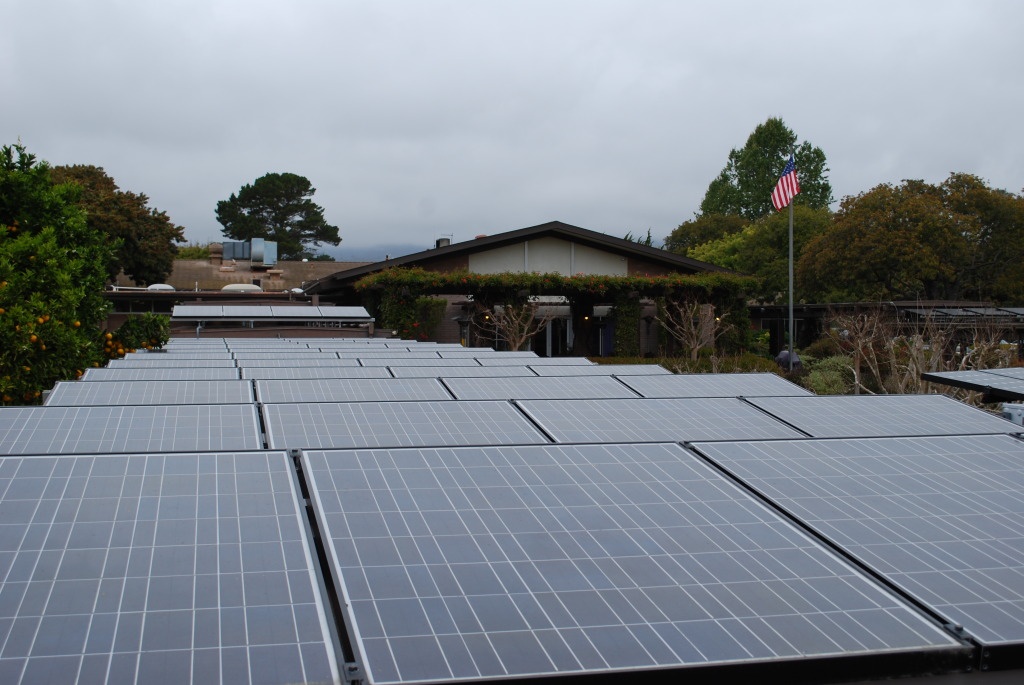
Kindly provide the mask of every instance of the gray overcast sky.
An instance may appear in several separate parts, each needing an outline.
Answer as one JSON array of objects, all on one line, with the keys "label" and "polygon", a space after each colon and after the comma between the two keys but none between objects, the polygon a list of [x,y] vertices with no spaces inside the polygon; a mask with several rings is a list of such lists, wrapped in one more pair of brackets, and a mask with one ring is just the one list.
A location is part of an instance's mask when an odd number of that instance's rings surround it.
[{"label": "gray overcast sky", "polygon": [[939,183],[952,171],[975,173],[993,186],[1019,193],[1024,185],[1024,83],[1024,3],[1009,0],[809,2],[541,1],[91,0],[0,0],[0,145],[18,141],[50,164],[90,164],[103,167],[122,189],[144,193],[196,242],[221,239],[215,204],[267,172],[290,172],[309,177],[328,221],[341,229],[340,259],[372,259],[427,247],[444,234],[458,241],[557,220],[618,236],[651,232],[658,241],[695,213],[709,182],[760,122],[780,115],[799,138],[824,149],[836,199],[909,177]]}]

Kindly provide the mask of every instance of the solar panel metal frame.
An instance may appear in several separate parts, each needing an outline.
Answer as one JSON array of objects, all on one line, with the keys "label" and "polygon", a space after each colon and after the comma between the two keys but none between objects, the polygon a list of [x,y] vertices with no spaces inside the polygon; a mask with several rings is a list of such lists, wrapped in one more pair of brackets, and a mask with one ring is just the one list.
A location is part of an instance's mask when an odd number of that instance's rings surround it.
[{"label": "solar panel metal frame", "polygon": [[6,683],[255,683],[277,678],[282,682],[340,682],[339,649],[320,590],[319,564],[311,545],[303,501],[289,456],[282,452],[52,456],[10,456],[0,460],[0,502],[5,571],[0,580],[0,621],[6,626],[1,639],[0,680]]},{"label": "solar panel metal frame", "polygon": [[262,412],[268,445],[272,449],[326,449],[330,448],[516,444],[550,443],[549,439],[507,401],[478,401],[468,402],[451,400],[442,402],[375,402],[262,404]]},{"label": "solar panel metal frame", "polygon": [[[795,668],[850,673],[856,656],[912,659],[920,669],[964,667],[971,651],[935,624],[676,444],[305,451],[301,458],[358,665],[373,685],[539,678],[548,676],[628,674],[641,679],[652,671],[714,665],[718,668],[692,675],[755,683],[758,665],[787,663]],[[809,682],[807,670],[794,681]]]},{"label": "solar panel metal frame", "polygon": [[68,406],[0,407],[0,455],[160,452],[235,451],[257,450],[264,448],[255,404],[213,404],[209,405]]},{"label": "solar panel metal frame", "polygon": [[849,556],[952,625],[962,626],[969,638],[984,647],[978,662],[985,669],[1024,667],[1024,546],[1019,545],[1024,517],[1024,442],[1006,435],[943,436],[824,439],[796,442],[786,441],[694,443],[690,446]]},{"label": "solar panel metal frame", "polygon": [[135,405],[160,404],[250,404],[255,401],[252,382],[247,380],[199,380],[195,381],[110,381],[99,383],[84,383],[76,381],[63,381],[56,384],[45,400],[45,406]]},{"label": "solar panel metal frame", "polygon": [[807,437],[796,429],[736,398],[636,398],[630,399],[518,400],[514,403],[558,443],[600,442],[605,443],[636,442],[682,442],[702,440],[773,439]]},{"label": "solar panel metal frame", "polygon": [[813,437],[870,437],[1000,433],[1015,433],[1021,430],[1017,425],[942,395],[864,395],[789,397],[753,397],[744,400]]}]

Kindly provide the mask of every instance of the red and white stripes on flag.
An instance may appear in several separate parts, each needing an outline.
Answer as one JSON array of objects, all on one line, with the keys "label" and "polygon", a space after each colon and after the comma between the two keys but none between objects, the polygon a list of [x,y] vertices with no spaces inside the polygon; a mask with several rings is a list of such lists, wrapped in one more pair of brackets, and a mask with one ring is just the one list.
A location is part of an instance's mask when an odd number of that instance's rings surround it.
[{"label": "red and white stripes on flag", "polygon": [[774,207],[777,211],[784,209],[789,205],[795,195],[799,193],[800,189],[795,168],[795,160],[792,153],[777,184],[771,195],[771,199]]}]

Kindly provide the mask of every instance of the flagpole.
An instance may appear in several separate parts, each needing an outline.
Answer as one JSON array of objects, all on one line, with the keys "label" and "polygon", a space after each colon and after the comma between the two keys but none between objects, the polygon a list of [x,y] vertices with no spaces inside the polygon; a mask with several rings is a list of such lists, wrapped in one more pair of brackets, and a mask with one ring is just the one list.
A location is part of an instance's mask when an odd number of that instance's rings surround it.
[{"label": "flagpole", "polygon": [[792,199],[789,204],[788,258],[789,294],[789,318],[788,322],[789,342],[788,347],[789,367],[789,371],[793,372],[794,356],[793,348],[794,330],[794,276],[793,255],[794,251],[793,246],[793,221],[794,213]]}]

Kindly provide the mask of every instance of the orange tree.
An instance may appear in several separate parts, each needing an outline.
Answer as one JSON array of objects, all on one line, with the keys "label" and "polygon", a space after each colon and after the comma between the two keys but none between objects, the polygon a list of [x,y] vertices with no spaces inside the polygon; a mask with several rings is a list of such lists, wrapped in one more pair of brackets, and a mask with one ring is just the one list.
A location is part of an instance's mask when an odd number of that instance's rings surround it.
[{"label": "orange tree", "polygon": [[42,393],[58,380],[75,378],[89,365],[99,364],[103,357],[99,329],[107,309],[102,293],[107,271],[114,257],[113,248],[100,233],[88,228],[84,213],[75,206],[77,187],[52,184],[47,163],[37,161],[21,144],[0,148],[0,400],[4,404],[37,403]]}]

